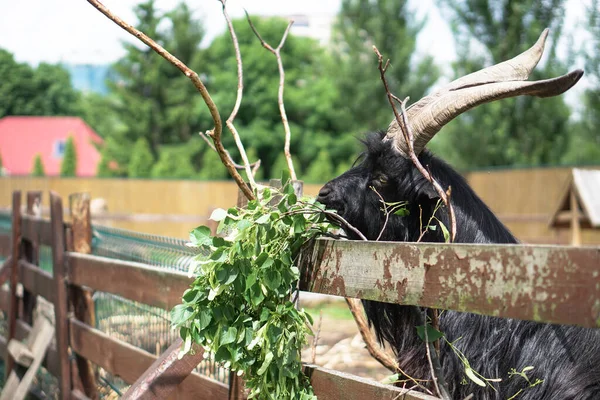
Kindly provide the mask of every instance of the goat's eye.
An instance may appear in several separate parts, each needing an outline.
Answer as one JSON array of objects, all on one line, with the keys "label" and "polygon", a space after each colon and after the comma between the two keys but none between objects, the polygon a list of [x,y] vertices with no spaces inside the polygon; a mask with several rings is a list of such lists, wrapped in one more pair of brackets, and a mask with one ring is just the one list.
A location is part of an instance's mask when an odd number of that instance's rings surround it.
[{"label": "goat's eye", "polygon": [[388,178],[384,175],[380,175],[377,179],[380,184],[385,185],[388,183]]}]

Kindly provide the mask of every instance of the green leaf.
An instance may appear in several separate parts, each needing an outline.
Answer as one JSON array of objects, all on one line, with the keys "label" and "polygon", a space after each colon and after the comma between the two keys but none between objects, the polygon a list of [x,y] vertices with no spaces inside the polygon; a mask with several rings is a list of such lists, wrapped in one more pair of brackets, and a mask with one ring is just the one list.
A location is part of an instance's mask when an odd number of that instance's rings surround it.
[{"label": "green leaf", "polygon": [[[427,329],[427,338],[429,343],[431,343],[443,337],[444,335],[443,333],[437,330],[430,325],[426,325]],[[425,327],[422,325],[416,327],[417,333],[420,339],[424,341],[425,341]]]},{"label": "green leaf", "polygon": [[212,319],[212,317],[211,313],[207,310],[203,310],[198,313],[198,317],[195,321],[196,328],[200,331],[202,331],[207,327],[208,327]]},{"label": "green leaf", "polygon": [[171,316],[172,324],[181,324],[185,322],[192,316],[193,312],[193,308],[188,306],[189,305],[181,304],[176,306],[172,309]]},{"label": "green leaf", "polygon": [[437,230],[437,226],[435,225],[430,225],[429,224],[428,229],[432,231],[436,231]]},{"label": "green leaf", "polygon": [[229,327],[222,331],[221,330],[220,341],[220,345],[224,345],[232,343],[236,341],[237,333],[237,329],[234,327]]},{"label": "green leaf", "polygon": [[190,236],[190,242],[198,246],[208,245],[212,243],[211,236],[211,231],[209,227],[205,226],[200,226],[191,231]]},{"label": "green leaf", "polygon": [[214,221],[219,222],[223,220],[228,216],[227,211],[221,208],[216,208],[218,209],[213,210],[209,219]]},{"label": "green leaf", "polygon": [[404,208],[400,208],[394,212],[394,215],[400,216],[402,217],[410,215],[410,213],[408,209]]},{"label": "green leaf", "polygon": [[274,356],[272,352],[270,350],[266,355],[263,363],[260,368],[257,372],[257,375],[261,376],[262,375],[263,375],[271,363],[273,359]]},{"label": "green leaf", "polygon": [[265,214],[256,220],[256,224],[266,224],[270,219],[270,214]]},{"label": "green leaf", "polygon": [[476,384],[482,387],[486,387],[486,383],[478,377],[476,375],[474,371],[470,367],[466,367],[465,370],[465,374]]},{"label": "green leaf", "polygon": [[449,243],[450,241],[450,234],[448,230],[445,225],[441,222],[439,222],[440,227],[443,233],[444,239],[446,243]]}]

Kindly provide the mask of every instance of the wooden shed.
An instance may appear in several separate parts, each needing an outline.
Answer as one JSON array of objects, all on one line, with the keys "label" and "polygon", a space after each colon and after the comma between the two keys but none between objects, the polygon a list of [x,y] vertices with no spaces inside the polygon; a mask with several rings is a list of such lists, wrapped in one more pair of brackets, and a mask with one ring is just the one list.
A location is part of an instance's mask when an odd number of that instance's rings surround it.
[{"label": "wooden shed", "polygon": [[564,189],[559,198],[559,203],[553,214],[549,224],[552,229],[571,229],[571,245],[581,245],[581,231],[584,229],[596,229],[600,230],[600,170],[581,169],[573,168],[567,181]]}]

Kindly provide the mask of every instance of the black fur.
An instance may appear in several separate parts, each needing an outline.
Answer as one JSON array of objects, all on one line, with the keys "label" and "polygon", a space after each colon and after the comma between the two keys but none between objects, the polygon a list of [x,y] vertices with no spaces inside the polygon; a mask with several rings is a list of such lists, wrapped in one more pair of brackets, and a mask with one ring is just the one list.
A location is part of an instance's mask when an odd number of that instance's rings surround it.
[{"label": "black fur", "polygon": [[[496,390],[480,387],[465,377],[463,365],[450,347],[441,341],[441,359],[446,380],[454,399],[463,399],[473,392],[474,399],[493,400],[507,399],[518,393],[515,399],[526,400],[574,399],[581,400],[600,399],[600,330],[491,317],[445,310],[440,316],[440,328],[451,343],[459,339],[455,345],[467,358],[472,368],[487,378],[501,378],[502,382],[493,384]],[[410,215],[405,217],[391,216],[380,240],[401,241],[416,241],[421,233],[420,212],[425,225],[439,200],[430,182],[426,181],[410,161],[398,155],[391,147],[391,143],[383,140],[384,131],[367,135],[364,141],[366,149],[357,165],[325,185],[319,193],[318,200],[336,210],[370,240],[377,239],[384,222],[380,199],[371,186],[388,202],[407,201]],[[516,239],[473,191],[462,177],[448,165],[425,150],[418,158],[444,188],[452,186],[452,197],[457,223],[456,242],[469,243],[517,243]],[[366,313],[380,341],[387,342],[396,353],[400,366],[407,374],[419,379],[429,379],[430,375],[423,342],[416,336],[417,314],[420,308],[368,301],[364,301]],[[542,378],[543,383],[531,388],[521,376],[508,377],[509,371],[513,368],[519,371],[528,366],[535,368],[527,373],[531,382]],[[421,241],[444,242],[440,228],[427,233]],[[442,206],[435,214],[449,228],[446,209]]]}]

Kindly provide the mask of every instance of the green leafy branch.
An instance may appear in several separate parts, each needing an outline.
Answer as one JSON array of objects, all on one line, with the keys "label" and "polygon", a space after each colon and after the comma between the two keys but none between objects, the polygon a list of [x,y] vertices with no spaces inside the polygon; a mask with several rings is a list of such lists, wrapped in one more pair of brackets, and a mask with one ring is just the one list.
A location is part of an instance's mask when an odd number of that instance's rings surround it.
[{"label": "green leafy branch", "polygon": [[213,212],[211,219],[218,221],[217,236],[211,236],[209,227],[201,226],[191,232],[189,245],[203,250],[190,267],[189,274],[195,279],[183,296],[183,302],[172,309],[172,325],[177,328],[184,343],[180,353],[181,357],[192,349],[192,342],[201,345],[215,361],[232,371],[245,375],[246,386],[250,391],[250,398],[266,398],[315,399],[308,377],[303,376],[300,355],[302,346],[307,343],[306,335],[313,335],[310,326],[313,322],[311,316],[302,309],[298,310],[290,299],[297,286],[299,271],[295,263],[300,250],[309,240],[332,231],[336,228],[326,217],[333,213],[313,199],[306,198],[298,200],[289,181],[281,190],[267,188],[256,192],[256,199],[249,202],[245,208],[218,209]]}]

